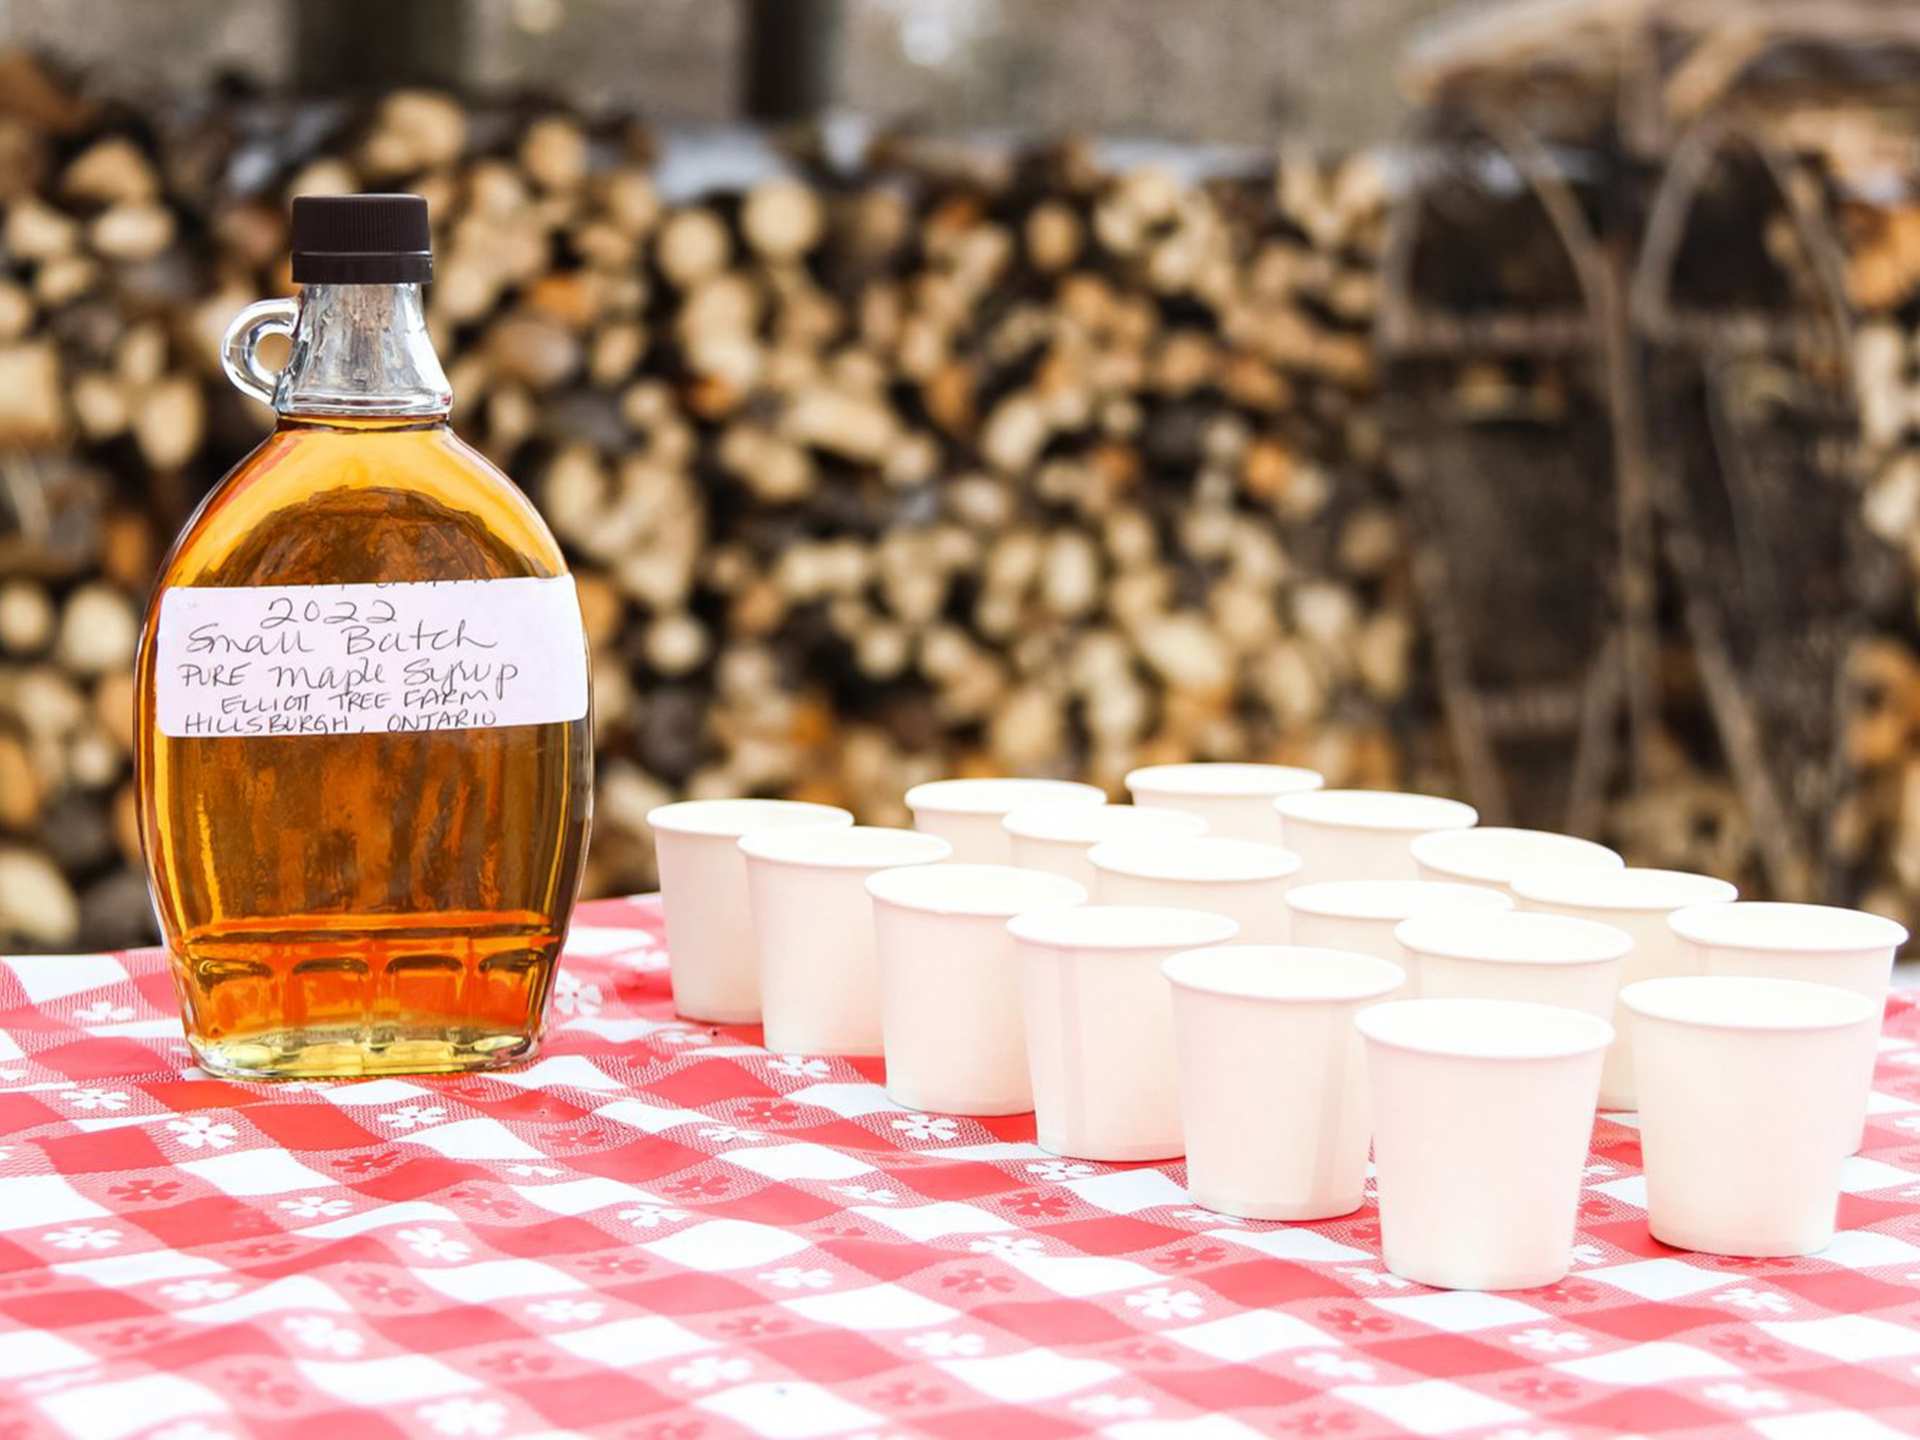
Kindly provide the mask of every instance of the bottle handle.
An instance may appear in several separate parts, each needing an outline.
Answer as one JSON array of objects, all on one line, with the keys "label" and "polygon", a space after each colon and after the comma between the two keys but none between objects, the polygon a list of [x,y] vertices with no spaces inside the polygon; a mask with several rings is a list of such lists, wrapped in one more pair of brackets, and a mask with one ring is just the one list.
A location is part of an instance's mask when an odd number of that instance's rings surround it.
[{"label": "bottle handle", "polygon": [[291,298],[261,300],[243,309],[227,329],[222,344],[221,356],[223,368],[231,383],[245,394],[269,406],[273,403],[278,375],[259,364],[258,345],[263,337],[270,334],[294,335],[299,303]]}]

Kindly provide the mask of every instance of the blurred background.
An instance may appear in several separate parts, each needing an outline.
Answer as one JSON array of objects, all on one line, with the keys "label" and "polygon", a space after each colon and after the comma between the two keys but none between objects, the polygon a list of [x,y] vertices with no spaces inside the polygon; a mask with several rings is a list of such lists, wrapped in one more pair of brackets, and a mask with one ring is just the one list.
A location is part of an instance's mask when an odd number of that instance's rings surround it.
[{"label": "blurred background", "polygon": [[1133,765],[1186,758],[1304,762],[1340,783],[1453,792],[1496,821],[1571,830],[1614,842],[1638,862],[1728,874],[1751,895],[1845,901],[1913,922],[1920,903],[1920,10],[1908,3],[1343,0],[331,0],[0,0],[0,948],[93,948],[151,939],[130,790],[130,658],[153,569],[192,507],[271,422],[220,377],[216,342],[242,305],[289,289],[284,212],[292,194],[412,188],[431,199],[439,267],[430,316],[457,393],[455,425],[527,488],[571,553],[594,646],[599,772],[591,893],[651,886],[647,809],[677,795],[790,794],[898,823],[907,786],[942,774],[1051,773],[1117,786]]}]

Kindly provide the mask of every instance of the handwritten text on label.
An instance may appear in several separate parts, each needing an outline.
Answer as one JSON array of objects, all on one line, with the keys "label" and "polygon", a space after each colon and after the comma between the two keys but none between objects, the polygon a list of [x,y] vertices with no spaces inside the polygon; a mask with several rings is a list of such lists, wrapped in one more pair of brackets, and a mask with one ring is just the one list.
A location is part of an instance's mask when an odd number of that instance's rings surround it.
[{"label": "handwritten text on label", "polygon": [[271,587],[180,587],[164,594],[156,639],[156,681],[160,730],[175,738],[251,737],[410,732],[563,722],[583,719],[587,710],[586,653],[573,579],[563,577]]}]

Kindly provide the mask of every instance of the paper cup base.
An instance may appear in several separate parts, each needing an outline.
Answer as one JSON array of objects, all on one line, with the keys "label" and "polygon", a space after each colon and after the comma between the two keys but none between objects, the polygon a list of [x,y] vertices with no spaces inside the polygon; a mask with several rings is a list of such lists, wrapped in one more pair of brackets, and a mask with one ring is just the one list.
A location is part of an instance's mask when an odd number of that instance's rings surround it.
[{"label": "paper cup base", "polygon": [[1206,1209],[1228,1216],[1253,1220],[1302,1222],[1332,1219],[1352,1214],[1361,1208],[1363,1196],[1357,1192],[1350,1198],[1343,1197],[1317,1204],[1308,1203],[1292,1204],[1268,1202],[1246,1202],[1193,1190],[1189,1186],[1189,1193],[1194,1203]]},{"label": "paper cup base", "polygon": [[1179,1159],[1185,1154],[1180,1142],[1124,1146],[1104,1146],[1090,1143],[1081,1144],[1039,1132],[1035,1142],[1044,1150],[1064,1158],[1109,1163],[1156,1161]]},{"label": "paper cup base", "polygon": [[724,1007],[698,1005],[697,1001],[689,1007],[682,1007],[677,1001],[673,1011],[678,1018],[711,1025],[748,1026],[761,1025],[763,1016],[760,1009],[756,1006],[750,1010],[729,1010]]},{"label": "paper cup base", "polygon": [[845,1043],[834,1040],[830,1037],[790,1036],[768,1028],[763,1033],[763,1048],[776,1055],[829,1056],[855,1058],[875,1058],[883,1055],[882,1047],[876,1043]]},{"label": "paper cup base", "polygon": [[1483,1269],[1467,1264],[1445,1265],[1430,1268],[1417,1264],[1407,1264],[1389,1251],[1383,1256],[1385,1267],[1393,1275],[1437,1289],[1498,1291],[1531,1289],[1555,1284],[1564,1279],[1571,1269],[1570,1261],[1550,1266],[1511,1270]]},{"label": "paper cup base", "polygon": [[905,1109],[923,1113],[984,1117],[1002,1117],[1027,1113],[1033,1110],[1032,1096],[1010,1098],[999,1102],[916,1093],[911,1087],[902,1087],[889,1083],[884,1087],[887,1098]]},{"label": "paper cup base", "polygon": [[1671,1247],[1698,1253],[1721,1255],[1737,1258],[1782,1258],[1816,1254],[1832,1243],[1836,1226],[1829,1224],[1822,1234],[1797,1238],[1783,1237],[1773,1241],[1735,1240],[1702,1232],[1680,1232],[1649,1220],[1649,1231],[1653,1238]]}]

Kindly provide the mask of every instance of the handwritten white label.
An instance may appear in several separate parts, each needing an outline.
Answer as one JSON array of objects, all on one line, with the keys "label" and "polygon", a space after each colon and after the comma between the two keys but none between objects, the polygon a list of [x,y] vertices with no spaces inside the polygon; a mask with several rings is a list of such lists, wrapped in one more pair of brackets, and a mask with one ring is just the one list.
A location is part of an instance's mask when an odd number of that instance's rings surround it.
[{"label": "handwritten white label", "polygon": [[179,587],[164,594],[157,630],[156,677],[159,728],[176,738],[267,737],[451,730],[574,721],[586,716],[588,695],[584,638],[572,576],[536,578],[264,587]]}]

